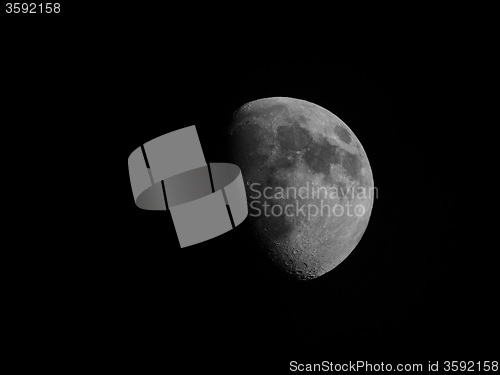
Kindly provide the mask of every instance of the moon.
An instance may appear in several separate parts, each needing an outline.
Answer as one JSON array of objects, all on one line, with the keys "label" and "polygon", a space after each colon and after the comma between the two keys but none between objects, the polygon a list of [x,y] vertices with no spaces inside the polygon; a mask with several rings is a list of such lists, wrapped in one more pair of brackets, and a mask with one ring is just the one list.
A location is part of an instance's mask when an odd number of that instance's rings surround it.
[{"label": "moon", "polygon": [[301,280],[314,279],[330,271],[340,264],[356,247],[366,230],[371,214],[375,192],[372,171],[365,151],[352,130],[334,114],[319,105],[303,100],[284,97],[274,97],[256,100],[242,106],[234,113],[229,130],[232,161],[240,166],[245,182],[251,228],[263,251],[273,260],[276,265],[290,275]]}]

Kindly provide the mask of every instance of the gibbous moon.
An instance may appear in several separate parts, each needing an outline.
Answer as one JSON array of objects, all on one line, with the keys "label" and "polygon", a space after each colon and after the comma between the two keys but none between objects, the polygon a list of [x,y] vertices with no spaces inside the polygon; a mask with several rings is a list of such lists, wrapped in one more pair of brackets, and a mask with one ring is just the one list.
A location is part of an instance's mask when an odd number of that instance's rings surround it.
[{"label": "gibbous moon", "polygon": [[375,192],[372,172],[365,151],[353,131],[339,118],[324,108],[303,100],[281,97],[275,97],[257,100],[244,105],[235,112],[230,128],[232,160],[242,169],[248,201],[248,218],[263,249],[275,263],[287,273],[301,280],[316,278],[332,270],[350,254],[359,242],[368,224],[372,209]]}]

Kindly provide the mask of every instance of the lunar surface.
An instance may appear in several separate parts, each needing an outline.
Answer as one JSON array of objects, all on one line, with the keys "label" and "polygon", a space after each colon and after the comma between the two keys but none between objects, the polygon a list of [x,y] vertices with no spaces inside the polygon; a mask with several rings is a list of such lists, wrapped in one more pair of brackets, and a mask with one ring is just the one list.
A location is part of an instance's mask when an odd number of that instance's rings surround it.
[{"label": "lunar surface", "polygon": [[242,169],[249,206],[249,217],[254,233],[262,248],[276,264],[289,274],[301,280],[319,277],[337,266],[349,255],[359,242],[367,226],[372,209],[375,192],[372,172],[364,149],[352,130],[339,118],[327,110],[313,103],[293,98],[276,97],[257,100],[244,105],[235,112],[229,131],[231,138],[231,154],[233,161]]}]

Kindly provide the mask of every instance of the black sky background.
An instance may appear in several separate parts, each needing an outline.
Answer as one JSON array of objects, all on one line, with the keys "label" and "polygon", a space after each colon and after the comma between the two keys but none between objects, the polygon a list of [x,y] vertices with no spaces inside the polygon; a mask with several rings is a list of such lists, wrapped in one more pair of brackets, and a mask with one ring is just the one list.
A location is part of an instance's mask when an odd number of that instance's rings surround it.
[{"label": "black sky background", "polygon": [[[36,248],[21,241],[23,277],[19,284],[36,312],[22,312],[41,344],[51,332],[42,326],[46,318],[62,329],[61,341],[81,339],[86,353],[120,361],[147,358],[180,364],[189,359],[196,369],[208,364],[219,366],[222,373],[230,372],[230,364],[287,372],[289,361],[400,360],[407,357],[427,361],[438,358],[488,359],[494,348],[488,340],[498,335],[495,301],[496,281],[488,249],[470,241],[462,223],[479,220],[468,207],[474,203],[468,160],[459,123],[453,119],[468,79],[464,55],[447,32],[428,37],[418,33],[396,37],[395,33],[359,38],[309,38],[273,29],[265,38],[250,32],[230,36],[230,30],[196,29],[190,33],[162,27],[152,30],[125,28],[123,32],[100,22],[97,29],[70,27],[66,22],[44,29],[2,33],[3,59],[11,72],[6,90],[13,134],[28,133],[29,155],[37,158],[33,181],[37,181],[41,191],[51,191],[50,199],[36,199],[30,222],[36,225]],[[169,214],[136,209],[130,189],[126,158],[136,147],[164,133],[196,124],[207,162],[229,161],[227,131],[233,111],[249,101],[272,96],[295,97],[315,103],[338,115],[356,133],[369,158],[378,192],[368,228],[354,252],[335,269],[314,281],[298,282],[279,272],[256,248],[246,222],[229,233],[193,247],[180,250]],[[54,188],[48,180],[63,175],[65,184]]]}]

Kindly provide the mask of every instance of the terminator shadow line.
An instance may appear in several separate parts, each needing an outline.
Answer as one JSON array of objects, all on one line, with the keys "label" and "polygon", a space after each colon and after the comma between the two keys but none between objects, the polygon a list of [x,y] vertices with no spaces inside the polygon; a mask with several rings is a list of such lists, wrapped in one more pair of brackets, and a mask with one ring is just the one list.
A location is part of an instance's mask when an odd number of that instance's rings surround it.
[{"label": "terminator shadow line", "polygon": [[128,158],[129,175],[135,203],[139,208],[147,210],[169,210],[171,214],[181,248],[193,245],[221,235],[242,223],[248,214],[247,202],[243,180],[239,166],[227,163],[211,163],[207,165],[196,129],[193,125],[157,137],[134,150]]}]

